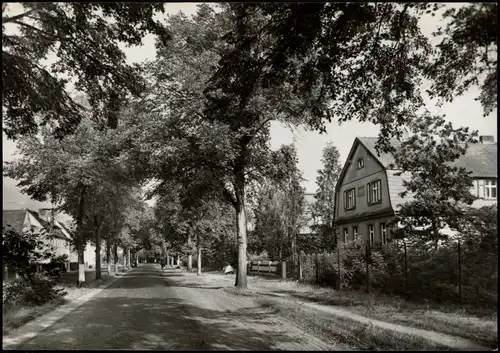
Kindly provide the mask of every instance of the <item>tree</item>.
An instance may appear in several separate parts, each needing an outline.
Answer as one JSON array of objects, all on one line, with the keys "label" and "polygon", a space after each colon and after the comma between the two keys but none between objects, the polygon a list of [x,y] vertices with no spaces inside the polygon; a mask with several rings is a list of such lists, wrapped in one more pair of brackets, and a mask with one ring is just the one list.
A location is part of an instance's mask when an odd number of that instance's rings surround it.
[{"label": "tree", "polygon": [[79,282],[84,283],[84,249],[87,242],[92,238],[93,234],[85,224],[86,217],[93,224],[95,211],[100,210],[111,200],[116,201],[119,191],[110,197],[117,185],[125,186],[130,184],[128,173],[117,161],[113,151],[111,132],[99,130],[89,118],[82,120],[75,133],[60,140],[54,137],[48,128],[41,128],[41,137],[25,136],[18,141],[17,147],[22,157],[14,162],[6,163],[3,174],[20,181],[18,185],[23,193],[26,193],[36,200],[41,201],[49,200],[60,209],[72,216],[76,223],[73,241],[78,253],[79,271]]},{"label": "tree", "polygon": [[2,234],[2,257],[4,264],[8,268],[14,270],[24,281],[31,281],[36,269],[35,265],[41,261],[46,260],[54,256],[52,248],[47,246],[46,242],[41,238],[49,236],[43,231],[42,233],[36,232],[33,229],[20,233],[9,227],[3,227]]},{"label": "tree", "polygon": [[410,129],[414,134],[411,138],[401,143],[401,147],[395,154],[395,166],[391,166],[392,170],[396,167],[402,171],[397,174],[409,173],[410,177],[402,182],[405,189],[401,194],[402,198],[411,193],[412,200],[404,203],[398,211],[394,223],[398,223],[401,228],[397,235],[403,237],[410,237],[421,243],[432,241],[437,250],[439,240],[443,240],[448,237],[440,231],[447,225],[455,229],[464,215],[466,205],[471,205],[475,198],[470,191],[472,184],[471,172],[462,167],[453,166],[454,161],[466,152],[469,143],[474,143],[477,132],[469,133],[468,128],[453,128],[451,123],[446,123],[443,117],[437,119],[429,114],[413,121]]},{"label": "tree", "polygon": [[498,3],[476,3],[464,5],[459,8],[450,8],[443,13],[443,19],[447,22],[445,26],[440,26],[437,32],[433,33],[434,37],[441,38],[441,42],[437,47],[437,54],[428,70],[428,75],[433,78],[432,85],[429,90],[430,95],[441,98],[441,102],[446,101],[451,101],[456,97],[461,95],[473,86],[478,86],[481,92],[478,98],[483,108],[485,116],[490,114],[497,106],[497,39],[499,34],[497,26],[498,8]]},{"label": "tree", "polygon": [[295,269],[297,266],[298,254],[297,245],[300,228],[305,224],[304,211],[304,191],[300,184],[303,179],[297,165],[298,161],[294,145],[283,145],[279,151],[285,155],[286,162],[279,166],[282,172],[281,177],[270,181],[259,190],[255,212],[255,230],[250,234],[254,239],[249,243],[253,251],[259,253],[265,250],[270,258],[282,260],[290,256]]},{"label": "tree", "polygon": [[318,170],[318,175],[316,181],[318,188],[315,196],[316,201],[313,207],[314,216],[319,218],[321,221],[318,228],[321,238],[321,248],[325,251],[331,251],[337,243],[334,234],[334,217],[335,195],[335,188],[342,169],[340,162],[340,155],[337,149],[331,142],[324,146],[322,159],[323,169]]},{"label": "tree", "polygon": [[[66,80],[56,76],[62,73],[74,79],[76,88],[88,94],[91,108],[95,119],[107,119],[106,125],[113,128],[116,124],[114,111],[126,94],[139,95],[145,86],[136,67],[126,64],[124,52],[117,46],[120,42],[129,45],[138,45],[148,32],[156,34],[163,40],[170,38],[164,26],[153,19],[154,13],[164,11],[164,4],[126,3],[46,3],[30,2],[22,4],[22,12],[15,15],[7,15],[8,4],[2,4],[2,60],[4,69],[2,75],[2,102],[4,114],[4,131],[9,138],[17,138],[22,135],[36,133],[39,126],[53,125],[55,136],[61,137],[68,133],[72,133],[84,115],[82,107],[73,100],[67,92],[65,86]],[[50,52],[55,52],[57,60],[48,70],[41,64]],[[18,32],[5,31],[11,25],[19,28]]]}]

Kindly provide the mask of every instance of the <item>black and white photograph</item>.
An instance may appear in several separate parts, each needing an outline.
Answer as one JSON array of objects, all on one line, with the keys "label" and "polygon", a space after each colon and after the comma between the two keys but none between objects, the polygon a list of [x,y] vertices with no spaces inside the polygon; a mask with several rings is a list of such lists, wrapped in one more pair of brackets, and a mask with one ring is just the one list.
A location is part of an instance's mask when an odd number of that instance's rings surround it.
[{"label": "black and white photograph", "polygon": [[497,80],[498,3],[494,2],[281,2],[2,2],[2,140],[3,162],[2,301],[3,350],[85,350],[414,351],[498,351]]}]

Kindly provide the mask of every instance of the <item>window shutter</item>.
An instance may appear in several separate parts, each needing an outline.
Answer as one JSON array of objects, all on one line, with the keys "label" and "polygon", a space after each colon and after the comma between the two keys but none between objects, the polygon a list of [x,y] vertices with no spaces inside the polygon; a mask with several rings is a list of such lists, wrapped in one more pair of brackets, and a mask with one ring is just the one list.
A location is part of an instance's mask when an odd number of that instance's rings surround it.
[{"label": "window shutter", "polygon": [[481,179],[479,180],[478,181],[478,188],[479,194],[478,192],[478,197],[483,198],[485,197],[485,181]]},{"label": "window shutter", "polygon": [[347,208],[347,204],[346,203],[347,199],[347,195],[345,190],[343,193],[343,198],[344,210],[348,209]]},{"label": "window shutter", "polygon": [[370,197],[371,193],[370,183],[368,183],[366,187],[367,187],[367,204],[370,204],[371,196]]}]

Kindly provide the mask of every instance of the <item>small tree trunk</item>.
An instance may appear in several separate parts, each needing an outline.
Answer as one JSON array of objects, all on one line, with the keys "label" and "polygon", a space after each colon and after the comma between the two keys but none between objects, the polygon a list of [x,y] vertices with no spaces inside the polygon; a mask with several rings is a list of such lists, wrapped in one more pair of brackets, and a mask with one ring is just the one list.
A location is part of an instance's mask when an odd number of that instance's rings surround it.
[{"label": "small tree trunk", "polygon": [[118,267],[117,269],[118,263],[118,255],[117,248],[118,250],[118,245],[115,243],[113,247],[113,260],[115,273],[118,273]]},{"label": "small tree trunk", "polygon": [[101,279],[102,279],[101,268],[101,228],[102,223],[98,225],[96,233],[96,247],[95,251],[96,261],[95,266],[96,266],[95,270],[96,272],[95,276],[96,280]]},{"label": "small tree trunk", "polygon": [[106,257],[107,265],[108,275],[111,275],[111,247],[110,240],[111,236],[108,232],[108,235],[106,241]]},{"label": "small tree trunk", "polygon": [[166,264],[170,266],[171,264],[168,249],[166,252]]},{"label": "small tree trunk", "polygon": [[201,247],[198,247],[197,256],[197,274],[199,277],[202,273],[201,265],[202,257],[202,251]]},{"label": "small tree trunk", "polygon": [[[190,249],[189,251],[188,254],[188,270],[191,271],[192,267],[192,254]],[[188,233],[188,246],[191,250],[191,231],[190,230]]]},{"label": "small tree trunk", "polygon": [[84,257],[85,239],[83,239],[83,217],[85,208],[85,195],[86,187],[82,185],[80,196],[78,208],[77,221],[77,242],[78,266],[78,270],[79,274],[77,284],[77,286],[81,286],[85,281],[85,268]]},{"label": "small tree trunk", "polygon": [[131,252],[130,247],[127,252],[128,252],[128,268],[130,269],[132,268],[131,263]]}]

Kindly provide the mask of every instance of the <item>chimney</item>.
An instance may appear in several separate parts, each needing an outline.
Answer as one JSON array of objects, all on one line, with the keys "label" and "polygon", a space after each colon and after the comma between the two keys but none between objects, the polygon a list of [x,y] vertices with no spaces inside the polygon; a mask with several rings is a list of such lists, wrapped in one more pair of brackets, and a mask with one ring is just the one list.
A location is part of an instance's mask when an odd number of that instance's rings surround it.
[{"label": "chimney", "polygon": [[495,143],[494,136],[489,135],[487,136],[479,136],[479,139],[480,143],[485,144],[493,144]]}]

